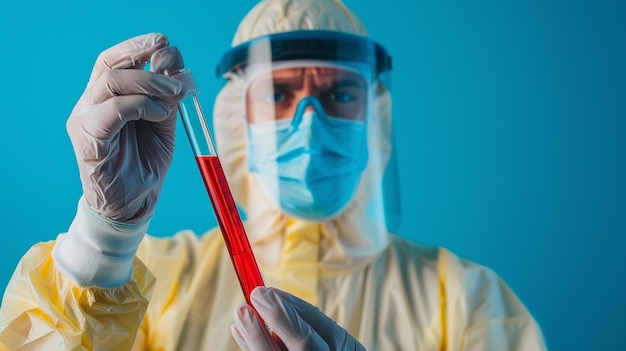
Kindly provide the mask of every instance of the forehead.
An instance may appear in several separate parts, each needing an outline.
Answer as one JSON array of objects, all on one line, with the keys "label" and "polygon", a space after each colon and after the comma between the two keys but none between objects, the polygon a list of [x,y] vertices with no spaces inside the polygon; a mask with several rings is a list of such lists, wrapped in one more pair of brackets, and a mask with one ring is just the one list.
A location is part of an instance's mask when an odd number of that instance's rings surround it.
[{"label": "forehead", "polygon": [[338,68],[328,67],[296,67],[292,68],[288,68],[278,69],[271,72],[272,77],[277,78],[288,78],[299,77],[307,75],[315,75],[337,77],[360,77],[357,73],[347,70]]},{"label": "forehead", "polygon": [[329,83],[349,81],[359,82],[365,84],[364,78],[359,74],[353,71],[341,68],[327,67],[314,67],[301,67],[283,68],[258,74],[253,78],[251,82],[253,85],[273,82],[273,84],[284,82],[290,82],[295,83],[303,81],[305,77],[312,77],[315,82],[322,83]]}]

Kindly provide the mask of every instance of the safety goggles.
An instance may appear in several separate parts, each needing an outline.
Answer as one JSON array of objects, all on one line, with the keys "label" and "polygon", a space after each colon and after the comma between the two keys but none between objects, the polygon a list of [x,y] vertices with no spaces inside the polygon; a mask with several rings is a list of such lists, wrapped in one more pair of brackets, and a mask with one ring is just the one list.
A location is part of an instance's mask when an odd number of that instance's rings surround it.
[{"label": "safety goggles", "polygon": [[350,34],[328,31],[297,31],[269,35],[252,40],[233,48],[223,56],[217,67],[217,76],[227,76],[229,72],[242,72],[246,79],[246,115],[250,123],[297,118],[308,109],[312,109],[330,118],[357,120],[364,120],[370,99],[372,83],[383,73],[391,70],[391,59],[384,48],[369,38]]}]

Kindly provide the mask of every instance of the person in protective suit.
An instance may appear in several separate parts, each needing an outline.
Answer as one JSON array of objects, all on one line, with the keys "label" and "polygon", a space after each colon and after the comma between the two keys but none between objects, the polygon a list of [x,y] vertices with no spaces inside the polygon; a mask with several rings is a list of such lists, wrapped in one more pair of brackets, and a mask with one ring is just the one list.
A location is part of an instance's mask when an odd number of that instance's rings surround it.
[{"label": "person in protective suit", "polygon": [[[395,171],[389,161],[392,147],[390,74],[392,61],[383,47],[369,38],[361,20],[338,0],[265,0],[256,5],[240,23],[231,48],[220,61],[217,73],[227,81],[216,99],[213,117],[217,148],[235,199],[246,214],[245,227],[267,287],[257,287],[250,296],[253,309],[245,301],[218,228],[201,235],[184,230],[167,239],[145,234],[173,154],[177,104],[187,92],[183,85],[167,75],[184,66],[181,54],[162,34],[152,33],[130,39],[101,52],[87,86],[66,124],[77,157],[83,189],[74,221],[55,241],[36,244],[22,258],[6,290],[0,312],[0,347],[17,350],[276,350],[282,347],[292,350],[546,350],[542,334],[531,314],[501,279],[490,269],[458,257],[444,248],[422,246],[389,232],[398,215],[388,200],[397,197],[392,187],[385,187],[383,179]],[[150,71],[143,68],[150,59]]]}]

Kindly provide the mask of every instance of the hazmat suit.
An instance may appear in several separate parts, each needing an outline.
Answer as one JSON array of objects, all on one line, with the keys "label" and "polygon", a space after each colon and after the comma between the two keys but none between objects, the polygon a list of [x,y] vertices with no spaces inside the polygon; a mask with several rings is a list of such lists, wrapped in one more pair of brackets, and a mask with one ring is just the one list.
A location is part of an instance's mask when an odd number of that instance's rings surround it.
[{"label": "hazmat suit", "polygon": [[[369,350],[545,350],[542,334],[534,319],[515,295],[497,275],[487,268],[460,258],[446,249],[421,245],[381,230],[364,215],[364,203],[375,197],[371,187],[361,184],[348,207],[336,216],[324,221],[307,221],[288,215],[272,202],[259,179],[249,168],[248,134],[243,103],[246,86],[245,78],[233,73],[215,101],[214,127],[221,160],[236,200],[246,213],[246,228],[266,284],[280,288],[316,306]],[[121,286],[109,286],[96,283],[112,278],[96,276],[86,280],[66,273],[62,256],[67,258],[68,234],[61,234],[56,240],[35,245],[22,258],[5,292],[0,313],[0,346],[12,350],[238,350],[236,340],[227,333],[233,321],[233,312],[244,300],[219,230],[215,229],[202,235],[183,230],[169,239],[139,235],[137,253],[124,259],[132,261],[132,270],[120,273],[115,279],[128,279]],[[289,1],[267,0],[254,7],[241,23],[232,43],[237,45],[268,34],[301,30],[327,30],[364,36],[368,34],[359,19],[339,1]],[[370,159],[388,160],[391,144],[391,97],[385,87],[376,87],[372,105],[376,135],[368,135]],[[78,204],[77,216],[84,219],[76,227],[93,229],[102,218],[88,205],[94,205],[83,198]],[[363,178],[380,180],[382,170],[367,165]],[[102,267],[117,267],[117,262],[105,262]]]}]

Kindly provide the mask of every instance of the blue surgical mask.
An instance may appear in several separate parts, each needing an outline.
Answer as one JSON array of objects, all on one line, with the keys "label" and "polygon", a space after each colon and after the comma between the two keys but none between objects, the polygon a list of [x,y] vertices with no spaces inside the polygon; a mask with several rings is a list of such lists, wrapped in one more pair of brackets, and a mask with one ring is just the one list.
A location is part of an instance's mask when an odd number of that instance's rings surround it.
[{"label": "blue surgical mask", "polygon": [[354,195],[358,186],[361,174],[367,164],[367,145],[365,121],[357,121],[328,117],[317,107],[312,111],[304,112],[292,120],[283,120],[249,124],[248,133],[249,140],[248,163],[250,171],[255,174],[271,200],[286,213],[295,217],[311,221],[321,221],[329,219],[340,213],[348,206]]}]

